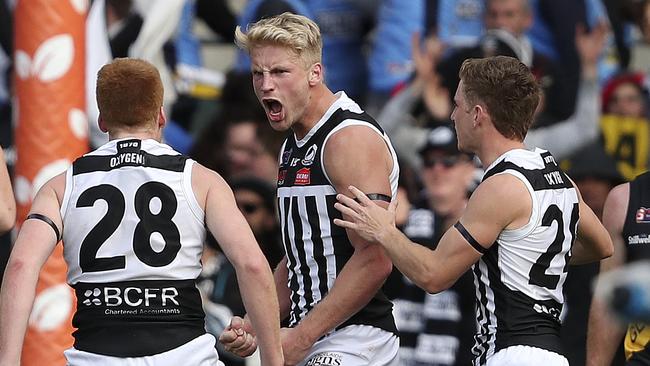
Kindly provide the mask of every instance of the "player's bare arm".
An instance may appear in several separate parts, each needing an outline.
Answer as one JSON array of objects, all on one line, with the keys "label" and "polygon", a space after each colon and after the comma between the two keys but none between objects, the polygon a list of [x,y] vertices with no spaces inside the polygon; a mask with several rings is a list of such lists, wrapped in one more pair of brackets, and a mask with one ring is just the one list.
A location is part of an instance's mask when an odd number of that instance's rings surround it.
[{"label": "player's bare arm", "polygon": [[280,315],[280,319],[284,319],[289,316],[291,303],[290,298],[290,290],[288,286],[288,277],[287,260],[286,255],[277,265],[274,271],[274,277],[275,283],[279,304]]},{"label": "player's bare arm", "polygon": [[[372,202],[364,198],[364,194],[353,186],[351,189],[360,203],[339,194],[339,203],[335,207],[347,214],[347,221],[335,220],[336,224],[365,234],[367,239],[376,241],[384,247],[398,269],[420,287],[431,293],[436,293],[448,288],[480,258],[483,252],[493,244],[501,231],[506,228],[516,228],[524,225],[530,216],[532,202],[529,194],[522,182],[512,176],[503,174],[491,177],[480,185],[469,200],[466,210],[459,222],[462,227],[452,227],[444,234],[434,251],[412,242],[394,226],[394,219],[389,219],[389,211],[382,209]],[[385,224],[389,229],[378,229]],[[373,236],[372,232],[379,233]]]},{"label": "player's bare arm", "polygon": [[[243,318],[234,315],[230,324],[219,337],[219,341],[223,344],[226,350],[235,354],[241,357],[247,357],[253,354],[257,348],[256,337],[255,339],[256,332],[247,315]],[[288,286],[288,278],[287,259],[286,255],[277,266],[273,274],[278,298],[280,319],[284,319],[289,316],[291,303],[290,300],[290,290]],[[245,331],[248,336],[243,336]]]},{"label": "player's bare arm", "polygon": [[[588,366],[603,366],[610,365],[625,331],[624,327],[617,322],[610,314],[605,303],[594,297],[590,309],[587,333],[587,357],[586,362]],[[621,235],[628,207],[629,183],[625,183],[613,188],[608,195],[603,210],[603,223],[613,243],[614,251],[611,257],[602,260],[600,267],[600,273],[604,273],[618,268],[624,264],[626,255],[625,244]],[[596,282],[596,292],[598,289],[598,282]]]},{"label": "player's bare arm", "polygon": [[[355,250],[351,257],[337,277],[334,286],[324,299],[292,330],[291,339],[283,338],[283,346],[290,345],[296,349],[295,359],[299,360],[303,357],[300,353],[305,352],[322,336],[346,320],[366,305],[381,287],[392,268],[389,258],[380,247],[368,243],[352,231],[348,231],[348,236]],[[389,177],[393,163],[389,150],[384,140],[366,126],[349,126],[333,134],[324,147],[324,159],[325,169],[336,191],[347,193],[347,187],[352,184],[362,187],[368,192],[391,196]],[[285,348],[286,362],[292,361],[287,357],[292,353]],[[387,202],[378,203],[387,207]]]},{"label": "player's bare arm", "polygon": [[58,230],[57,234],[51,224],[39,219],[29,219],[24,222],[14,245],[5,271],[0,299],[0,365],[19,365],[23,342],[35,296],[38,277],[40,270],[54,249],[60,238],[56,236],[62,233],[62,222],[60,212],[60,204],[65,185],[65,175],[61,174],[48,182],[40,189],[32,204],[30,213],[39,214],[51,220]]},{"label": "player's bare arm", "polygon": [[[614,250],[611,238],[606,229],[588,205],[583,200],[578,190],[579,200],[579,204],[580,220],[578,224],[577,237],[572,250],[571,264],[584,264],[594,262],[611,256]],[[621,217],[624,218],[624,212]]]},{"label": "player's bare arm", "polygon": [[[248,312],[252,324],[256,332],[263,364],[276,365],[281,365],[283,361],[279,335],[279,312],[275,288],[271,272],[267,262],[258,245],[248,224],[236,205],[232,190],[219,175],[197,164],[193,167],[192,185],[199,202],[204,202],[205,220],[208,228],[220,245],[226,256],[235,268],[243,302]],[[242,336],[253,337],[243,332]]]}]

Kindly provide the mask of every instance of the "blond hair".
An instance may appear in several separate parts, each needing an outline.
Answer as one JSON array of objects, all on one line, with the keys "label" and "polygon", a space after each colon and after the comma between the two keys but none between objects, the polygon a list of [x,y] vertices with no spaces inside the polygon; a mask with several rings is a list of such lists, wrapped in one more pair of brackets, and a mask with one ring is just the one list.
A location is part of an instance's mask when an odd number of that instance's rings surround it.
[{"label": "blond hair", "polygon": [[121,126],[126,127],[141,126],[156,123],[163,103],[163,87],[159,72],[154,65],[144,60],[125,58],[118,58],[103,67],[98,72],[96,88],[96,97],[101,119],[109,126]]},{"label": "blond hair", "polygon": [[235,31],[235,42],[238,47],[250,53],[253,48],[264,45],[277,45],[285,47],[289,49],[299,58],[305,62],[305,66],[309,66],[315,63],[320,63],[322,58],[322,40],[319,27],[315,22],[304,16],[286,12],[279,15],[259,20],[258,22],[249,24],[245,34],[238,25]]},{"label": "blond hair", "polygon": [[504,56],[498,56],[479,59],[468,59],[463,62],[459,74],[464,86],[463,90],[465,98],[469,104],[484,104],[496,129],[505,137],[523,141],[533,121],[535,111],[540,99],[540,91],[538,83],[528,67],[515,58]]}]

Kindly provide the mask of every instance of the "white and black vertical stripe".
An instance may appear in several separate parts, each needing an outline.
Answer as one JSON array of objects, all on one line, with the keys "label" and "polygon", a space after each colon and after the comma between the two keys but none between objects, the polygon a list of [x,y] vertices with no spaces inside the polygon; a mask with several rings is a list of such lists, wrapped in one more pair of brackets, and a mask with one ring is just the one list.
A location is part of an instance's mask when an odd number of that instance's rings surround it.
[{"label": "white and black vertical stripe", "polygon": [[[484,365],[488,357],[495,353],[496,349],[495,345],[496,335],[494,329],[498,332],[497,323],[497,316],[495,315],[496,303],[495,295],[492,286],[492,282],[495,278],[490,269],[492,267],[486,262],[491,258],[498,258],[498,247],[495,243],[491,248],[488,253],[475,264],[473,269],[475,280],[477,300],[478,329],[473,350],[475,356],[475,365]],[[497,272],[497,279],[499,275]]]},{"label": "white and black vertical stripe", "polygon": [[312,286],[311,290],[314,295],[313,298],[314,302],[307,304],[307,311],[311,310],[316,302],[326,295],[329,290],[327,280],[327,266],[323,241],[322,239],[321,216],[318,211],[316,197],[309,196],[305,198],[305,206],[310,220],[308,223],[311,230],[311,235],[307,240],[311,241],[312,245],[307,247],[312,251],[311,255],[314,259],[316,263],[315,273],[311,273],[312,279]]},{"label": "white and black vertical stripe", "polygon": [[329,187],[312,187],[300,189],[292,188],[292,196],[287,195],[288,191],[280,190],[279,195],[280,218],[284,229],[283,233],[289,271],[289,287],[291,291],[291,311],[290,324],[295,325],[327,294],[333,285],[335,276],[343,265],[337,258],[332,237],[339,233],[340,228],[333,224],[333,212],[339,213],[333,206],[336,200]]},{"label": "white and black vertical stripe", "polygon": [[289,227],[287,217],[291,209],[291,199],[288,197],[284,197],[279,199],[278,205],[280,213],[280,218],[283,229],[282,233],[283,237],[283,243],[285,243],[285,251],[287,258],[287,266],[289,270],[288,285],[291,292],[291,307],[290,324],[294,324],[298,321],[295,317],[296,309],[299,298],[297,291],[299,287],[297,277],[290,268],[295,267],[296,261],[293,250],[291,247],[291,242],[290,238],[293,236],[289,233]]}]

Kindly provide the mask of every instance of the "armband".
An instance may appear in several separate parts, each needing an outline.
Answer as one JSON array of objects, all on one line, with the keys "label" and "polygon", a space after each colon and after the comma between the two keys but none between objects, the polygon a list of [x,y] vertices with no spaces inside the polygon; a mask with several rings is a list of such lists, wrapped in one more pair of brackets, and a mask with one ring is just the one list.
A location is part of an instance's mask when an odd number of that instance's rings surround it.
[{"label": "armband", "polygon": [[31,219],[35,219],[40,220],[48,224],[53,230],[55,234],[58,243],[61,239],[61,235],[59,230],[54,222],[48,217],[44,215],[36,213],[32,213],[32,214],[27,215],[26,220]]},{"label": "armband", "polygon": [[[378,193],[370,193],[365,195],[371,200],[378,201],[384,201],[390,203],[392,199],[391,198],[390,196],[384,194]],[[359,200],[355,198],[356,201],[359,202]]]},{"label": "armband", "polygon": [[454,228],[456,228],[466,241],[477,251],[482,254],[485,254],[487,251],[487,249],[479,244],[477,240],[472,236],[462,224],[459,221],[454,224]]}]

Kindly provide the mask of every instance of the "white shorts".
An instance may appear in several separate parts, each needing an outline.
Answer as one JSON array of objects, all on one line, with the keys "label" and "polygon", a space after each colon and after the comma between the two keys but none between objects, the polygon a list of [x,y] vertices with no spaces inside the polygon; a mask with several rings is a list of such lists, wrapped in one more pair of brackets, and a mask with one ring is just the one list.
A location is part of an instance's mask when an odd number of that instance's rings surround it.
[{"label": "white shorts", "polygon": [[351,325],[331,333],[324,338],[315,343],[305,360],[297,366],[399,366],[398,354],[399,346],[399,338],[394,334],[375,327],[363,325]]},{"label": "white shorts", "polygon": [[206,333],[185,344],[171,350],[155,355],[140,357],[130,357],[124,358],[109,356],[86,352],[78,350],[73,347],[64,351],[68,366],[146,366],[150,365],[163,366],[176,366],[181,365],[204,366],[225,366],[219,359],[215,347],[215,338],[211,335]]},{"label": "white shorts", "polygon": [[512,346],[502,349],[487,359],[486,366],[536,366],[540,365],[547,366],[569,366],[568,360],[564,356],[554,352],[535,347],[522,345],[515,346]]}]

